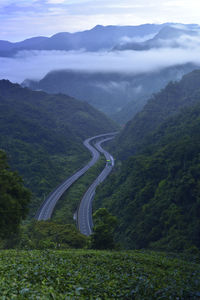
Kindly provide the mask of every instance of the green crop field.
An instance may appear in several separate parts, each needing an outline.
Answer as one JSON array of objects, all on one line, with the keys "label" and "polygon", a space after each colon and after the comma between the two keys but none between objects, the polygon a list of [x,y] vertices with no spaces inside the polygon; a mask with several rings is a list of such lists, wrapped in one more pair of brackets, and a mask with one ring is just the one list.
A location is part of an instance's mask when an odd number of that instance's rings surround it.
[{"label": "green crop field", "polygon": [[185,261],[162,253],[137,251],[119,252],[75,250],[59,251],[48,250],[40,251],[28,251],[6,250],[0,252],[0,299],[92,299],[177,299],[200,299],[200,265],[196,262]]}]

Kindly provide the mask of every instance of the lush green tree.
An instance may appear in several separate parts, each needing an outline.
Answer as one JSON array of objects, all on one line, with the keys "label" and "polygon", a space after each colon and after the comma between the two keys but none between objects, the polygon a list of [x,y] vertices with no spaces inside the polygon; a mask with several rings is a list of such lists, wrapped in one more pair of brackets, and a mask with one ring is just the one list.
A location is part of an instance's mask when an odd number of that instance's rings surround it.
[{"label": "lush green tree", "polygon": [[68,224],[60,224],[55,222],[49,221],[38,221],[34,220],[27,224],[22,226],[21,237],[19,243],[20,248],[37,249],[47,249],[54,248],[58,249],[77,248],[85,248],[88,242],[88,238],[79,232],[74,225]]},{"label": "lush green tree", "polygon": [[93,215],[94,224],[93,232],[91,236],[91,248],[94,249],[112,249],[115,247],[114,238],[114,231],[117,224],[117,218],[113,216],[108,212],[106,208],[99,208]]},{"label": "lush green tree", "polygon": [[23,186],[23,182],[20,176],[16,172],[12,172],[7,165],[6,156],[5,152],[0,150],[0,237],[5,238],[9,238],[12,234],[17,232],[20,223],[23,218],[27,215],[28,209],[28,204],[30,200],[30,192]]}]

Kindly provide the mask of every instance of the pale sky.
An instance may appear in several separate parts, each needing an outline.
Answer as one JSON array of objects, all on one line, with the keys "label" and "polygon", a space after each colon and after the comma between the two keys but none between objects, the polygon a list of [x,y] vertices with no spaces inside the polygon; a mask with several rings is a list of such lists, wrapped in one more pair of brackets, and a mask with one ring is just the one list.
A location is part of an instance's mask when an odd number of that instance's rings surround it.
[{"label": "pale sky", "polygon": [[98,24],[103,25],[136,25],[148,23],[163,23],[167,22],[184,23],[195,23],[199,24],[200,0],[122,0],[35,0],[0,0],[0,40],[16,41],[20,41],[27,38],[35,36],[50,36],[58,32],[69,32],[82,31],[93,27]]}]

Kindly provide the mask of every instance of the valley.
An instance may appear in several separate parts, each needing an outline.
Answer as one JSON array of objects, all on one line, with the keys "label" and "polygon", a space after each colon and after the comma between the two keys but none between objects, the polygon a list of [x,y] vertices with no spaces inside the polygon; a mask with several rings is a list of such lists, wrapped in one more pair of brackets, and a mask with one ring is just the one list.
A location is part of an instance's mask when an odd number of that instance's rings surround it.
[{"label": "valley", "polygon": [[163,69],[140,74],[123,73],[115,72],[92,72],[68,70],[52,71],[39,81],[26,80],[22,85],[35,90],[42,90],[48,93],[61,93],[69,95],[88,103],[104,113],[112,119],[120,124],[124,124],[131,119],[143,108],[151,95],[161,90],[170,81],[176,81],[181,79],[183,75],[197,68],[197,66],[193,64],[187,64],[183,65],[179,65],[166,68]]},{"label": "valley", "polygon": [[[117,163],[111,175],[97,191],[94,200],[94,210],[104,206],[119,219],[120,224],[115,233],[116,241],[128,248],[154,247],[160,251],[167,243],[170,250],[182,250],[199,246],[197,241],[199,208],[197,199],[198,191],[198,171],[193,169],[198,160],[197,156],[198,150],[197,135],[192,134],[198,121],[199,86],[200,78],[197,64],[188,61],[184,64],[176,64],[145,73],[138,74],[122,72],[92,71],[68,69],[52,71],[39,81],[25,80],[21,86],[5,80],[0,80],[0,104],[2,113],[1,124],[1,148],[7,152],[9,164],[13,170],[17,170],[24,179],[24,183],[32,192],[32,199],[29,205],[29,221],[37,213],[37,220],[53,219],[65,224],[63,212],[67,213],[67,223],[76,224],[72,219],[75,211],[74,205],[80,202],[81,194],[69,204],[63,193],[73,185],[78,187],[89,175],[84,175],[80,183],[73,183],[81,176],[97,161],[100,152],[108,157],[105,151],[96,143],[96,151],[89,143],[93,139],[88,137],[121,129],[116,139],[107,146],[116,159]],[[91,38],[102,36],[105,40],[105,48],[102,39],[99,45],[112,52],[126,53],[126,51],[138,51],[146,54],[153,49],[166,48],[166,41],[172,41],[167,47],[174,49],[187,47],[182,44],[184,39],[198,39],[198,25],[189,25],[180,28],[179,24],[167,24],[160,26],[151,26],[109,27],[97,26],[91,30],[74,34],[62,33],[49,38],[35,38],[13,45],[4,44],[5,52],[9,46],[15,52],[35,50],[79,50],[81,43],[88,43],[87,51],[102,51],[96,44],[96,38],[90,45]],[[191,236],[191,228],[184,232],[181,228],[186,226],[189,219],[193,219],[195,230]],[[57,196],[52,193],[48,199],[47,196],[60,182],[64,183],[56,190]],[[85,138],[84,145],[95,155],[89,163],[89,154],[82,144]],[[91,204],[94,192],[89,190],[89,182],[85,188],[88,192]],[[103,163],[102,158],[97,165],[90,170],[96,174],[99,166]],[[173,220],[175,228],[163,225],[169,220]],[[169,194],[169,198],[162,205],[164,191]],[[107,38],[115,32],[118,34],[106,44]],[[92,210],[91,205],[86,205],[91,217],[86,218],[91,220]],[[77,49],[73,49],[74,41],[79,38],[80,44],[76,44]],[[186,186],[188,195],[185,199],[182,193]],[[124,125],[120,127],[108,117]],[[192,157],[186,155],[187,151],[192,151]],[[182,187],[176,189],[173,182]],[[184,158],[184,170],[182,166],[182,155]],[[151,208],[150,212],[146,215],[147,208]],[[170,244],[174,237],[177,242]],[[61,48],[68,44],[68,49]],[[84,187],[80,188],[83,196]],[[158,218],[159,209],[162,217]],[[195,152],[191,146],[195,144]],[[72,175],[67,181],[62,181]],[[92,233],[89,229],[87,236]],[[127,36],[126,43],[123,36]],[[182,215],[186,216],[183,222]],[[138,230],[133,231],[132,226]],[[135,39],[134,44],[130,39]],[[45,207],[50,207],[45,212]],[[105,50],[101,53],[105,56]],[[101,177],[95,181],[101,181]],[[60,203],[56,202],[61,198]]]},{"label": "valley", "polygon": [[[40,221],[44,220],[45,221],[51,219],[53,213],[56,205],[58,201],[67,190],[82,176],[98,161],[100,157],[100,153],[103,153],[106,159],[106,163],[103,170],[95,180],[89,188],[85,194],[80,202],[79,207],[77,207],[76,214],[77,222],[79,230],[82,234],[89,236],[92,232],[93,223],[92,220],[92,202],[95,192],[96,188],[100,183],[104,181],[111,171],[114,166],[114,160],[112,156],[106,151],[100,145],[114,138],[117,133],[107,133],[90,138],[84,141],[84,146],[92,153],[92,159],[84,167],[67,179],[54,190],[50,194],[44,201],[35,216],[36,220]],[[89,143],[93,142],[94,144],[94,140],[96,140],[94,147]],[[110,160],[111,164],[108,163]],[[96,141],[100,139],[100,141]]]},{"label": "valley", "polygon": [[41,92],[34,92],[23,88],[8,81],[4,80],[0,82],[0,91],[1,95],[0,104],[1,111],[0,128],[1,136],[0,138],[1,148],[8,153],[8,159],[12,169],[18,170],[19,174],[23,176],[25,185],[33,192],[33,199],[30,205],[30,217],[34,216],[44,197],[48,194],[67,177],[86,163],[89,158],[89,154],[82,144],[82,140],[88,137],[103,132],[114,131],[118,127],[105,116],[87,104],[63,95],[51,95]]},{"label": "valley", "polygon": [[[99,25],[75,32],[59,31],[46,35],[34,35],[19,41],[0,40],[0,235],[0,298],[5,299],[154,299],[199,299],[200,295],[200,103],[200,25],[192,23],[179,23],[170,21],[158,24],[126,25]],[[45,1],[52,18],[58,15],[65,5],[65,1]],[[30,4],[21,3],[21,8],[28,13]],[[34,7],[43,7],[42,1],[35,0]],[[14,9],[19,6],[11,3],[8,7]],[[68,9],[74,6],[69,0]],[[114,3],[116,10],[120,3]],[[91,11],[95,10],[96,0]],[[53,8],[60,6],[54,13]],[[122,10],[126,9],[125,3]]]}]

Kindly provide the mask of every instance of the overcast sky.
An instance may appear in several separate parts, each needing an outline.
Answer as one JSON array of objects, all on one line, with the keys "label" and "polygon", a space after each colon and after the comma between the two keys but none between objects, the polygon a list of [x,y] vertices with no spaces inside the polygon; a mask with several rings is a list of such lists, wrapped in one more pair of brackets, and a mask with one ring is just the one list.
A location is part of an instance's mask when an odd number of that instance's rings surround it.
[{"label": "overcast sky", "polygon": [[19,41],[26,38],[41,35],[50,36],[58,32],[69,32],[80,31],[91,28],[98,24],[105,25],[137,25],[147,23],[161,23],[168,22],[191,23],[199,23],[200,1],[198,0],[135,0],[47,0],[0,0],[0,40]]}]

